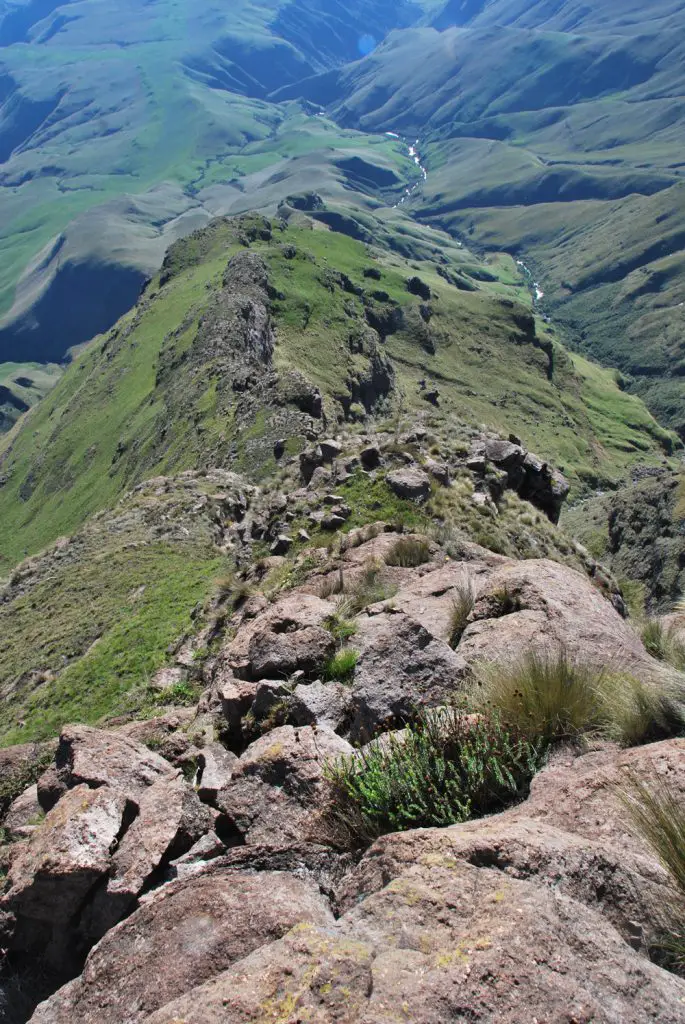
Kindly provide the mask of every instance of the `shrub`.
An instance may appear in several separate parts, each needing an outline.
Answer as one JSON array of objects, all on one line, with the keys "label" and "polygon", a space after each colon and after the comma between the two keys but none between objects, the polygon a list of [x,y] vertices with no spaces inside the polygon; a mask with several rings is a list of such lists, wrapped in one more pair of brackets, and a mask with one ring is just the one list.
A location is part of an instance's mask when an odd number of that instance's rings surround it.
[{"label": "shrub", "polygon": [[338,652],[334,657],[329,660],[324,669],[323,674],[324,681],[329,681],[350,682],[353,677],[359,657],[358,652],[351,649],[345,649]]},{"label": "shrub", "polygon": [[351,618],[358,614],[370,605],[386,600],[395,594],[397,590],[382,579],[382,568],[377,562],[371,562],[366,566],[361,575],[352,588],[342,596],[338,604],[338,615],[343,618]]},{"label": "shrub", "polygon": [[454,708],[439,713],[423,712],[398,736],[390,734],[384,741],[376,740],[360,753],[328,764],[324,770],[331,790],[329,817],[345,845],[365,846],[382,834],[419,827],[447,826],[496,811],[528,795],[531,779],[544,763],[547,749],[543,741],[530,742],[506,729],[496,717],[469,716]]},{"label": "shrub", "polygon": [[648,844],[671,878],[673,889],[673,898],[665,908],[664,934],[655,952],[662,965],[685,975],[685,808],[681,796],[662,781],[646,783],[629,773],[619,795],[628,812],[635,832]]},{"label": "shrub", "polygon": [[342,566],[337,573],[332,573],[322,579],[318,588],[318,595],[322,600],[326,600],[331,597],[341,594],[344,590],[344,576]]},{"label": "shrub", "polygon": [[410,537],[400,537],[395,542],[385,557],[386,564],[395,567],[410,568],[417,567],[431,561],[430,543],[425,538]]},{"label": "shrub", "polygon": [[506,724],[528,735],[542,737],[548,742],[577,739],[584,733],[601,734],[629,745],[677,731],[682,720],[677,697],[646,686],[632,676],[608,672],[574,661],[563,650],[553,655],[541,655],[533,651],[509,666],[499,665],[484,666],[479,673],[482,708],[494,708]]},{"label": "shrub", "polygon": [[449,642],[452,649],[457,647],[467,627],[469,617],[474,608],[476,597],[470,578],[466,577],[457,585],[451,607],[449,628],[450,632]]},{"label": "shrub", "polygon": [[667,663],[679,670],[685,670],[685,643],[680,639],[678,631],[674,625],[664,626],[661,621],[655,619],[647,621],[642,630],[642,640],[646,649],[654,658]]}]

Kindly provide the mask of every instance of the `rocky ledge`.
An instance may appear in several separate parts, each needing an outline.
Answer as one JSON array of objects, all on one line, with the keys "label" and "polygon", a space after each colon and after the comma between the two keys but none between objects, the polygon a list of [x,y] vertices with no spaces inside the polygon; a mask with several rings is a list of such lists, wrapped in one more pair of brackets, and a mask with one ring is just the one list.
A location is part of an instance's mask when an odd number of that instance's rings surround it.
[{"label": "rocky ledge", "polygon": [[[333,555],[323,550],[289,592],[267,595],[259,589],[260,568],[229,621],[219,648],[204,664],[204,691],[198,703],[150,721],[130,721],[104,729],[68,725],[55,746],[10,748],[0,761],[4,793],[17,790],[4,815],[6,880],[0,906],[9,1020],[13,1011],[10,970],[32,985],[34,1024],[198,1024],[390,1021],[585,1022],[674,1024],[685,1021],[685,982],[649,959],[673,894],[668,874],[629,825],[618,787],[627,775],[658,780],[685,797],[685,740],[673,738],[625,750],[609,740],[556,746],[524,799],[500,813],[459,825],[386,834],[367,849],[344,847],[326,824],[330,788],[326,766],[379,736],[392,735],[419,707],[442,709],[472,692],[482,662],[508,664],[521,653],[564,650],[587,665],[613,669],[655,691],[675,685],[673,672],[649,656],[629,624],[586,573],[543,559],[519,562],[464,541],[457,556],[426,536],[396,533],[379,523],[351,533]],[[331,671],[337,655],[355,646],[344,671]],[[467,594],[468,605],[455,631],[454,608]]]}]

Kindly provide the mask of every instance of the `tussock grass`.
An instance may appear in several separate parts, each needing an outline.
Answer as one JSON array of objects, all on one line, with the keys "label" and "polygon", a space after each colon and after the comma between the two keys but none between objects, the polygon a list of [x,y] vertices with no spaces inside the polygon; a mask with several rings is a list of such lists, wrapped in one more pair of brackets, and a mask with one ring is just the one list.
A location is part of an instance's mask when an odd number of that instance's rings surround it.
[{"label": "tussock grass", "polygon": [[679,696],[648,687],[629,675],[605,671],[574,660],[563,650],[555,654],[543,655],[533,651],[512,664],[483,666],[479,672],[480,694],[479,704],[484,709],[496,709],[506,724],[528,735],[544,737],[549,742],[578,739],[584,734],[596,734],[615,739],[626,745],[633,745],[661,735],[669,735],[683,726],[682,709]]},{"label": "tussock grass", "polygon": [[358,614],[370,605],[387,600],[396,593],[396,588],[382,578],[382,566],[374,560],[366,565],[360,577],[351,588],[339,599],[337,611],[339,616],[344,619],[351,618]]},{"label": "tussock grass", "polygon": [[685,806],[680,795],[672,787],[660,780],[656,780],[646,783],[631,772],[618,794],[628,812],[635,832],[651,849],[669,875],[673,888],[672,900],[664,908],[666,921],[663,936],[656,951],[663,966],[685,975]]},{"label": "tussock grass", "polygon": [[450,615],[449,642],[452,649],[457,647],[467,627],[469,617],[475,605],[476,595],[470,577],[464,576],[455,589]]},{"label": "tussock grass", "polygon": [[644,625],[642,631],[642,640],[645,647],[650,654],[658,660],[665,662],[680,671],[685,670],[685,643],[680,637],[678,629],[673,624],[666,626],[659,619],[650,619]]},{"label": "tussock grass", "polygon": [[413,568],[430,562],[432,557],[429,543],[425,538],[409,537],[399,537],[385,556],[385,562],[388,566],[407,568]]},{"label": "tussock grass", "polygon": [[352,681],[359,658],[359,653],[352,649],[346,648],[341,650],[332,658],[328,662],[324,668],[323,673],[323,678],[325,682],[334,681],[348,683]]}]

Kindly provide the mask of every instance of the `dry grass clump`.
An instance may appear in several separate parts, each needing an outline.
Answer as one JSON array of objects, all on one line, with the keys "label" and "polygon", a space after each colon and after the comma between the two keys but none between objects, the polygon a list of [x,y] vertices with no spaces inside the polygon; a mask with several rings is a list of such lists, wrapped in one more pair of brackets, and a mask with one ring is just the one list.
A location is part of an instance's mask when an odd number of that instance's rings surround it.
[{"label": "dry grass clump", "polygon": [[644,625],[642,631],[642,640],[646,649],[653,657],[670,665],[680,671],[685,670],[685,642],[681,639],[680,632],[674,624],[666,626],[658,619],[650,619]]},{"label": "dry grass clump", "polygon": [[663,909],[665,920],[664,933],[655,952],[662,965],[681,974],[685,974],[685,806],[680,794],[663,781],[656,779],[646,783],[630,773],[619,795],[630,817],[635,833],[646,842],[669,875],[672,883],[672,898]]},{"label": "dry grass clump", "polygon": [[482,667],[479,674],[481,706],[485,709],[495,709],[507,725],[527,735],[543,737],[550,742],[579,739],[583,734],[595,734],[614,739],[628,746],[679,731],[683,725],[683,708],[678,694],[669,694],[655,687],[649,687],[630,675],[606,671],[571,659],[564,650],[548,655],[531,652],[509,665],[496,664]]},{"label": "dry grass clump", "polygon": [[374,560],[365,566],[361,574],[352,587],[341,596],[338,602],[337,612],[340,618],[347,619],[352,618],[369,606],[390,599],[398,589],[383,579],[382,572],[383,566]]},{"label": "dry grass clump", "polygon": [[464,576],[455,588],[450,615],[449,638],[450,645],[453,649],[457,647],[467,627],[469,618],[475,605],[476,595],[472,582],[468,576]]},{"label": "dry grass clump", "polygon": [[388,566],[406,568],[414,568],[430,562],[432,558],[430,544],[425,538],[407,536],[398,538],[385,556],[385,561]]}]

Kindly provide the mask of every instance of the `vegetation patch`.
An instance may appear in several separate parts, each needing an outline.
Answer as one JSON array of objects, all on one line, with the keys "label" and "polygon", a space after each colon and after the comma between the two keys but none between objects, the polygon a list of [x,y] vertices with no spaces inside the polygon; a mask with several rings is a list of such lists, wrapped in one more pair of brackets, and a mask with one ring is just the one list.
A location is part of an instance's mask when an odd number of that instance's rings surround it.
[{"label": "vegetation patch", "polygon": [[429,542],[425,538],[415,537],[399,537],[385,557],[386,564],[394,567],[411,568],[417,567],[431,561],[432,556]]},{"label": "vegetation patch", "polygon": [[331,790],[330,821],[332,829],[343,845],[366,846],[381,834],[421,827],[443,827],[495,812],[527,796],[532,778],[545,762],[547,744],[542,740],[531,741],[505,727],[497,717],[468,716],[454,708],[437,712],[422,712],[403,732],[375,741],[359,753],[327,765],[326,774]]},{"label": "vegetation patch", "polygon": [[562,651],[556,654],[543,655],[532,652],[510,665],[495,664],[481,667],[479,678],[480,690],[479,706],[486,711],[495,710],[505,724],[527,735],[543,738],[546,742],[575,741],[585,734],[603,735],[631,745],[679,731],[684,726],[682,696],[667,694],[628,675],[608,672],[577,662]]}]

